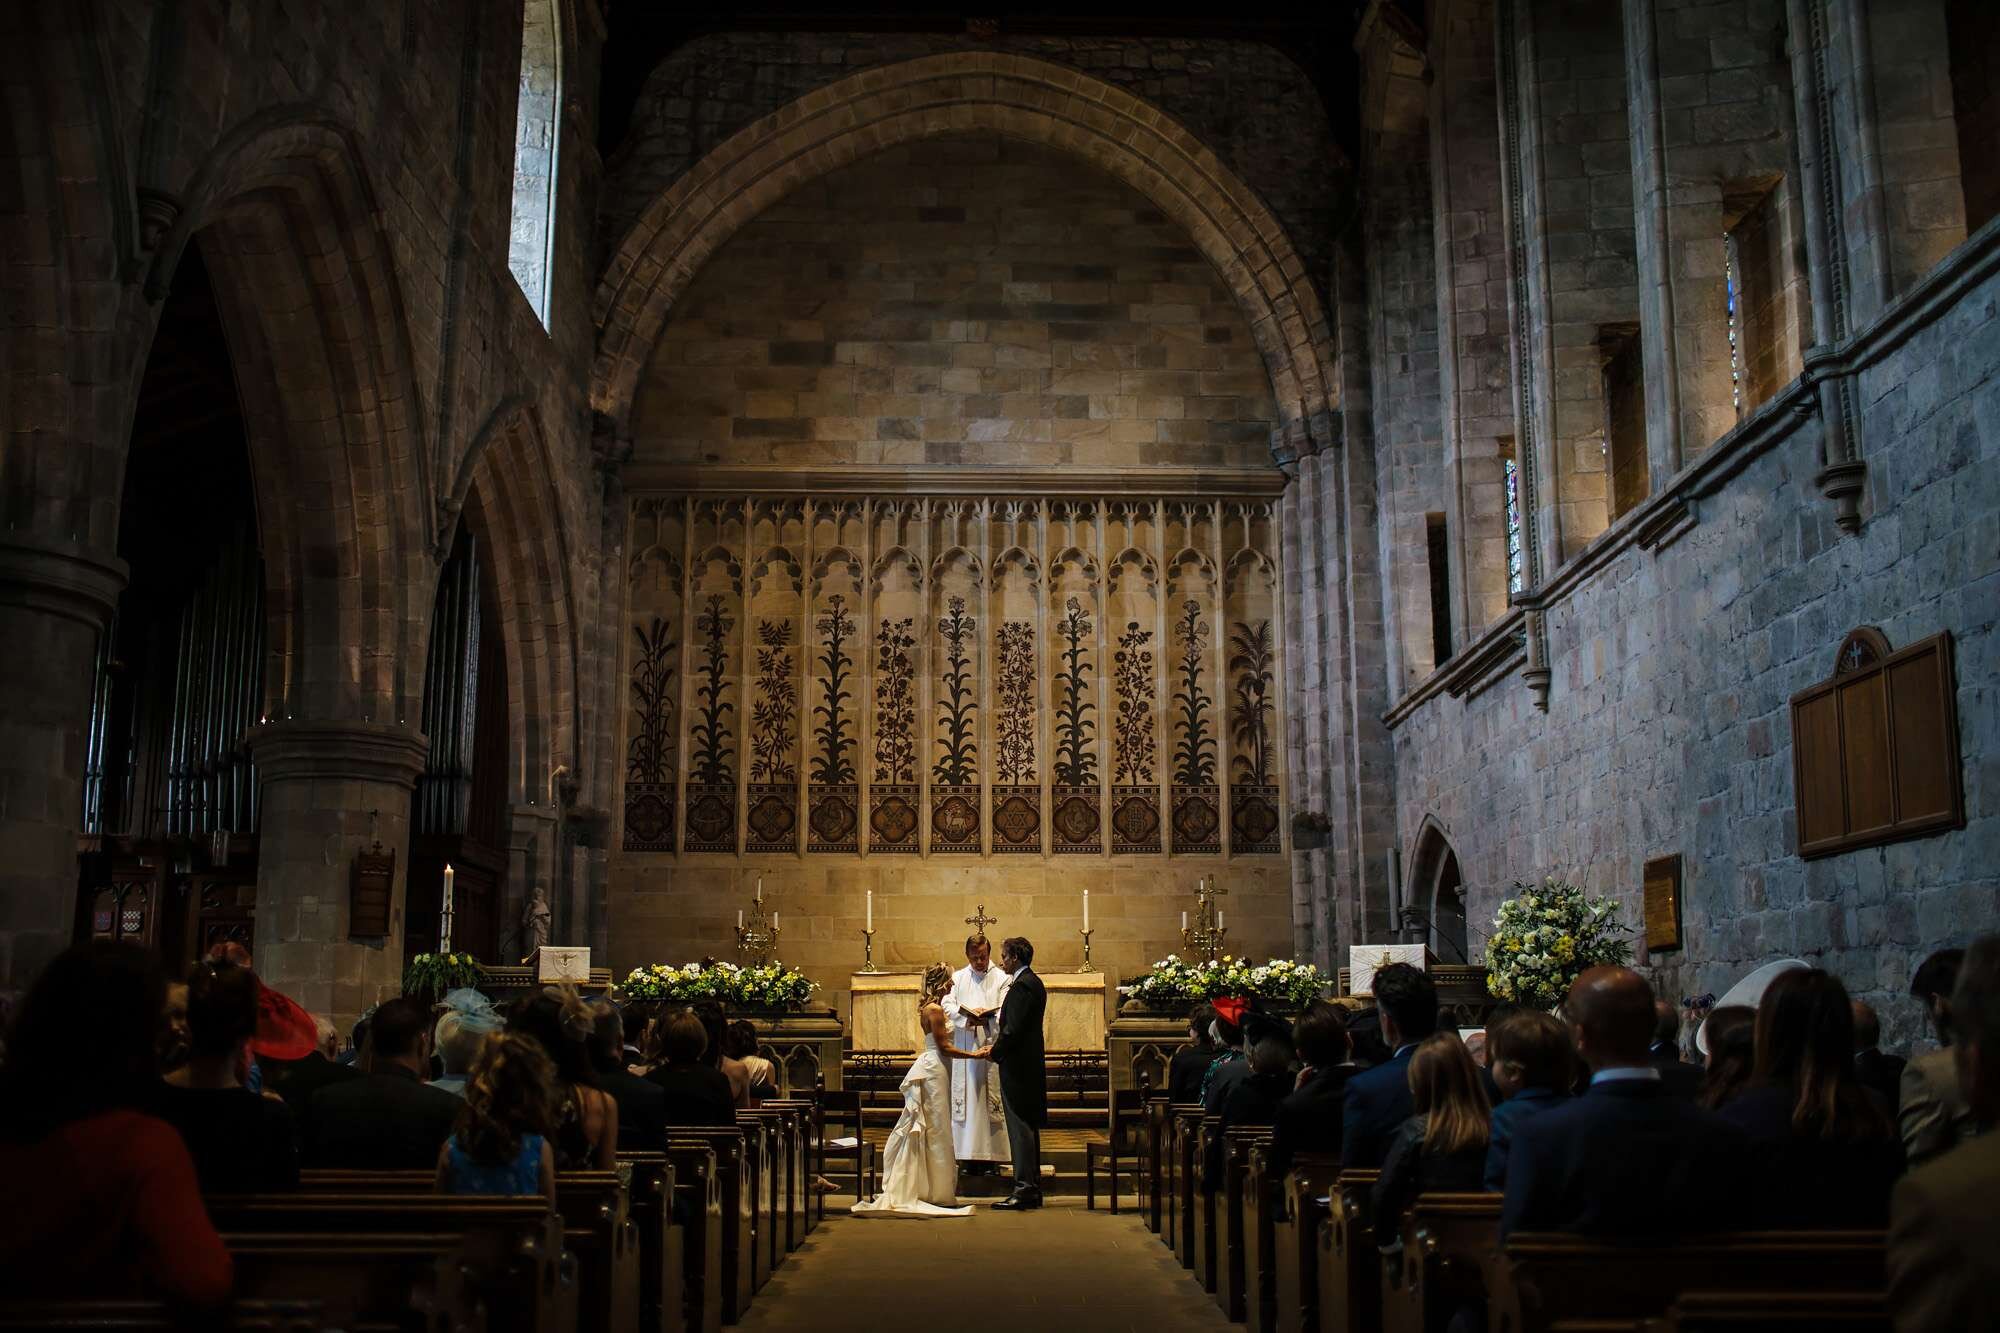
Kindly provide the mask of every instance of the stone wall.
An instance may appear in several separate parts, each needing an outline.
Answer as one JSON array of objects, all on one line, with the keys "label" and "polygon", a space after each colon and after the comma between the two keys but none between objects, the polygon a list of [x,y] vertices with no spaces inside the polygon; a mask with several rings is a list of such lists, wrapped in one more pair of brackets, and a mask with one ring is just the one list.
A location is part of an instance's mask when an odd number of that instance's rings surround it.
[{"label": "stone wall", "polygon": [[[1906,339],[1885,340],[1856,383],[1869,469],[1868,519],[1858,536],[1843,537],[1813,483],[1822,436],[1809,422],[1760,449],[1697,507],[1698,523],[1680,539],[1648,552],[1618,529],[1589,577],[1572,582],[1547,613],[1553,680],[1546,714],[1511,676],[1463,700],[1435,696],[1395,728],[1399,834],[1407,855],[1427,814],[1443,824],[1469,888],[1468,920],[1483,928],[1513,879],[1557,874],[1621,900],[1628,920],[1640,920],[1640,870],[1645,859],[1678,851],[1685,859],[1683,950],[1648,959],[1669,995],[1719,994],[1759,963],[1796,955],[1829,968],[1884,1014],[1885,1046],[1922,1038],[1920,1012],[1904,993],[1915,965],[1934,947],[1965,942],[2000,918],[2000,822],[1994,814],[2000,657],[2000,480],[2000,278],[1992,277],[1993,234],[1962,291],[1925,309]],[[1856,625],[1877,625],[1897,648],[1944,630],[1954,635],[1967,825],[1962,831],[1805,862],[1796,855],[1790,695],[1831,674],[1835,647]]]},{"label": "stone wall", "polygon": [[1299,248],[1314,283],[1324,283],[1328,231],[1337,200],[1336,150],[1316,92],[1301,70],[1274,49],[1255,42],[1002,35],[987,43],[963,35],[916,33],[738,33],[698,37],[655,68],[638,101],[626,140],[609,159],[602,215],[606,251],[613,249],[648,203],[729,135],[809,92],[870,68],[939,53],[994,51],[1049,61],[1087,72],[1156,106],[1189,128],[1267,203]]}]

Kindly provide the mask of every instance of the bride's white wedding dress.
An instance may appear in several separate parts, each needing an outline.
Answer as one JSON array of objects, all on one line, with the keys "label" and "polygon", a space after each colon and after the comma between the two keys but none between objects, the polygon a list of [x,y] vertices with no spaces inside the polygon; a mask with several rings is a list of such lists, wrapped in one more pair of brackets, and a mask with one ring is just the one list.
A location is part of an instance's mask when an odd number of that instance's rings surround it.
[{"label": "bride's white wedding dress", "polygon": [[862,1215],[929,1217],[970,1217],[971,1207],[955,1207],[958,1169],[951,1135],[949,1062],[936,1048],[934,1037],[925,1035],[924,1045],[901,1084],[905,1107],[884,1149],[881,1190],[874,1199],[855,1203],[850,1211]]}]

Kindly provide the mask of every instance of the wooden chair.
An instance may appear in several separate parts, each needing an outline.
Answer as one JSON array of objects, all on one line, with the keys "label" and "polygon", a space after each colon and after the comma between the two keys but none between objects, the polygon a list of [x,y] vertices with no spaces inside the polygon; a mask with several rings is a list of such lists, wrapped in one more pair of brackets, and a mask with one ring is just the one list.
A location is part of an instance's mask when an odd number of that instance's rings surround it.
[{"label": "wooden chair", "polygon": [[1384,1333],[1445,1333],[1461,1305],[1485,1306],[1485,1265],[1499,1247],[1498,1236],[1501,1196],[1489,1193],[1425,1193],[1416,1198],[1400,1223],[1403,1248],[1400,1266],[1383,1264],[1381,1304]]},{"label": "wooden chair", "polygon": [[[156,1301],[62,1301],[0,1303],[0,1329],[10,1333],[38,1333],[74,1329],[102,1330],[111,1333],[175,1333],[188,1327],[185,1314]],[[313,1301],[237,1299],[226,1309],[206,1314],[203,1327],[221,1333],[314,1333],[332,1326],[320,1306]]]},{"label": "wooden chair", "polygon": [[1086,1209],[1094,1210],[1096,1194],[1096,1175],[1100,1159],[1106,1160],[1108,1169],[1109,1212],[1119,1214],[1119,1170],[1121,1157],[1139,1151],[1149,1093],[1143,1073],[1140,1088],[1111,1090],[1109,1101],[1109,1133],[1103,1142],[1092,1140],[1086,1144]]},{"label": "wooden chair", "polygon": [[[833,1090],[820,1089],[817,1095],[825,1137],[822,1146],[823,1170],[831,1178],[835,1163],[850,1163],[857,1201],[873,1196],[875,1179],[874,1151],[863,1135],[863,1094],[856,1089]],[[832,1138],[853,1138],[855,1146],[851,1148],[832,1147]]]},{"label": "wooden chair", "polygon": [[1317,1256],[1320,1225],[1327,1219],[1329,1209],[1320,1200],[1328,1194],[1339,1173],[1338,1156],[1301,1155],[1294,1158],[1293,1166],[1279,1187],[1278,1211],[1273,1224],[1273,1249],[1275,1257],[1275,1327],[1282,1333],[1316,1333],[1319,1326],[1319,1286]]},{"label": "wooden chair", "polygon": [[1874,1296],[1886,1291],[1885,1235],[1881,1231],[1724,1232],[1669,1244],[1652,1239],[1612,1244],[1566,1235],[1516,1232],[1487,1266],[1486,1283],[1492,1333],[1544,1333],[1587,1325],[1633,1327],[1638,1321],[1665,1316],[1676,1299],[1691,1293],[1793,1297],[1814,1292]]}]

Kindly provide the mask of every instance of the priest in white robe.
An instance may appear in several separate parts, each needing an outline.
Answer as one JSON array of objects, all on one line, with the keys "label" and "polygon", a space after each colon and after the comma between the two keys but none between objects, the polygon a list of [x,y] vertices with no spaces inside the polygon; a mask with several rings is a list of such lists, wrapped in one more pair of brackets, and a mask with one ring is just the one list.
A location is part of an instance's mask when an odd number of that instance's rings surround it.
[{"label": "priest in white robe", "polygon": [[[951,1109],[954,1150],[959,1163],[1000,1163],[1011,1159],[996,1069],[986,1060],[955,1060],[951,1062]],[[953,988],[942,1002],[957,1049],[973,1051],[992,1044],[998,1032],[999,1013],[1011,980],[1007,973],[990,965],[990,944],[982,934],[966,940],[967,966],[955,973]]]}]

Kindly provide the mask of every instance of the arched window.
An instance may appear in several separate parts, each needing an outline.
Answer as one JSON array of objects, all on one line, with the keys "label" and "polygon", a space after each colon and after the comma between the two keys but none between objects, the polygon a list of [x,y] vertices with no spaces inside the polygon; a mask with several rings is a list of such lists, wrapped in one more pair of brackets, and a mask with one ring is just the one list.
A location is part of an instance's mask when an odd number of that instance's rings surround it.
[{"label": "arched window", "polygon": [[1406,925],[1421,927],[1424,941],[1441,963],[1469,963],[1465,890],[1455,851],[1436,820],[1426,816],[1413,853],[1403,915]]},{"label": "arched window", "polygon": [[544,326],[549,324],[562,79],[558,0],[527,0],[525,7],[515,148],[515,161],[509,244],[509,268]]}]

